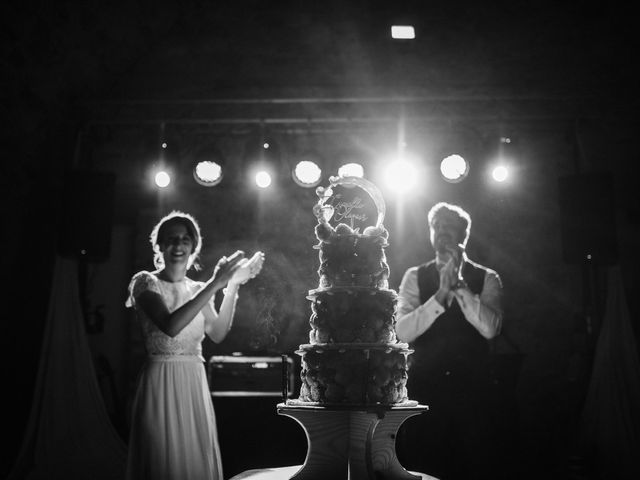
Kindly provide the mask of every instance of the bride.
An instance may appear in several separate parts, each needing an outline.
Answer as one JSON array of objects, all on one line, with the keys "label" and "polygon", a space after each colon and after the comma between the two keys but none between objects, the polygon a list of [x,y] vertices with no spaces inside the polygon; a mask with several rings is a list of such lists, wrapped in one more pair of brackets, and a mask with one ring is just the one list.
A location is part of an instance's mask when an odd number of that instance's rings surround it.
[{"label": "bride", "polygon": [[[153,479],[180,480],[223,479],[215,416],[205,371],[201,344],[205,334],[218,343],[224,339],[231,328],[240,286],[261,272],[265,257],[260,251],[248,260],[241,250],[219,260],[210,279],[205,282],[194,281],[185,275],[197,258],[203,243],[198,222],[190,214],[174,211],[160,220],[151,233],[150,239],[154,252],[155,272],[141,271],[133,276],[129,286],[129,295],[126,305],[134,308],[141,325],[147,354],[147,359],[140,373],[133,405],[127,465],[127,479],[136,480]],[[215,294],[223,288],[224,296],[218,312],[214,304]]]}]

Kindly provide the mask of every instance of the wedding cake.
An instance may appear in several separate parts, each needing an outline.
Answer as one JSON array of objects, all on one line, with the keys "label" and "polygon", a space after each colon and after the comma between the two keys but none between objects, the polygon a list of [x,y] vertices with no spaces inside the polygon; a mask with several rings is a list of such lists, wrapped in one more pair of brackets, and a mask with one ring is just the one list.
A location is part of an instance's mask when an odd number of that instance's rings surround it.
[{"label": "wedding cake", "polygon": [[331,177],[329,188],[318,187],[316,191],[319,199],[313,210],[319,221],[314,231],[319,242],[314,248],[319,250],[319,285],[307,297],[311,302],[309,343],[301,345],[297,352],[301,357],[301,385],[299,399],[289,400],[289,404],[346,405],[398,405],[417,404],[407,398],[407,356],[412,352],[405,343],[398,343],[395,332],[396,292],[388,288],[389,269],[385,254],[389,234],[383,225],[385,206],[379,190],[369,181],[355,177]]}]

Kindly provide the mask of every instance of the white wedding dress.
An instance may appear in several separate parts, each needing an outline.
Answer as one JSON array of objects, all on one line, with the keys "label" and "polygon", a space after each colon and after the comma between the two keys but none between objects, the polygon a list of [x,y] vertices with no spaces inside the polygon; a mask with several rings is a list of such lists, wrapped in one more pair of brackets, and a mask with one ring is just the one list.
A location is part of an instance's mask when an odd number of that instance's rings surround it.
[{"label": "white wedding dress", "polygon": [[[148,356],[140,375],[133,405],[127,467],[127,480],[222,480],[222,466],[214,411],[204,365],[201,343],[205,336],[204,317],[200,312],[176,337],[170,337],[162,332],[140,309],[136,308],[137,316],[140,320]],[[173,311],[189,300],[202,284],[187,278],[180,282],[174,283],[161,280],[153,273],[142,271],[133,276],[129,288],[130,295],[126,305],[136,307],[136,298],[145,290],[155,291],[163,297],[169,310]]]}]

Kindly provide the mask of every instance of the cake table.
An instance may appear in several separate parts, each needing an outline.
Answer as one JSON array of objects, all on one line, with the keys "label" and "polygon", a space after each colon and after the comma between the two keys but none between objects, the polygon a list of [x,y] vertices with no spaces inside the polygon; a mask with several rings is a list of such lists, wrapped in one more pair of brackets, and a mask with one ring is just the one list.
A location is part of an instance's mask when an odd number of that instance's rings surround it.
[{"label": "cake table", "polygon": [[280,403],[277,407],[278,413],[293,418],[304,428],[308,441],[308,450],[304,464],[299,466],[253,471],[238,475],[234,479],[238,480],[242,478],[267,479],[323,480],[330,479],[360,480],[399,479],[430,479],[434,478],[418,472],[410,472],[400,465],[395,452],[395,442],[397,431],[406,418],[426,412],[429,408],[423,405],[405,406],[369,406],[355,407],[299,405]]}]

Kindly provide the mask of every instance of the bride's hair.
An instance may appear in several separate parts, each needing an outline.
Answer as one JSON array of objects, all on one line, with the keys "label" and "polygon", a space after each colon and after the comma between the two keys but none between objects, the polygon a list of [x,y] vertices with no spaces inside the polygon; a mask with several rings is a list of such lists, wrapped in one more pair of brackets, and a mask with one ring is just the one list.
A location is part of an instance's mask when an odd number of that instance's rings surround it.
[{"label": "bride's hair", "polygon": [[161,245],[165,240],[166,232],[169,226],[176,224],[183,225],[192,239],[194,247],[192,253],[189,258],[187,268],[193,267],[197,270],[201,269],[197,261],[202,245],[202,237],[199,225],[195,218],[191,215],[180,211],[175,210],[162,218],[154,227],[149,237],[154,253],[154,264],[156,268],[164,268],[164,261],[161,250]]}]

